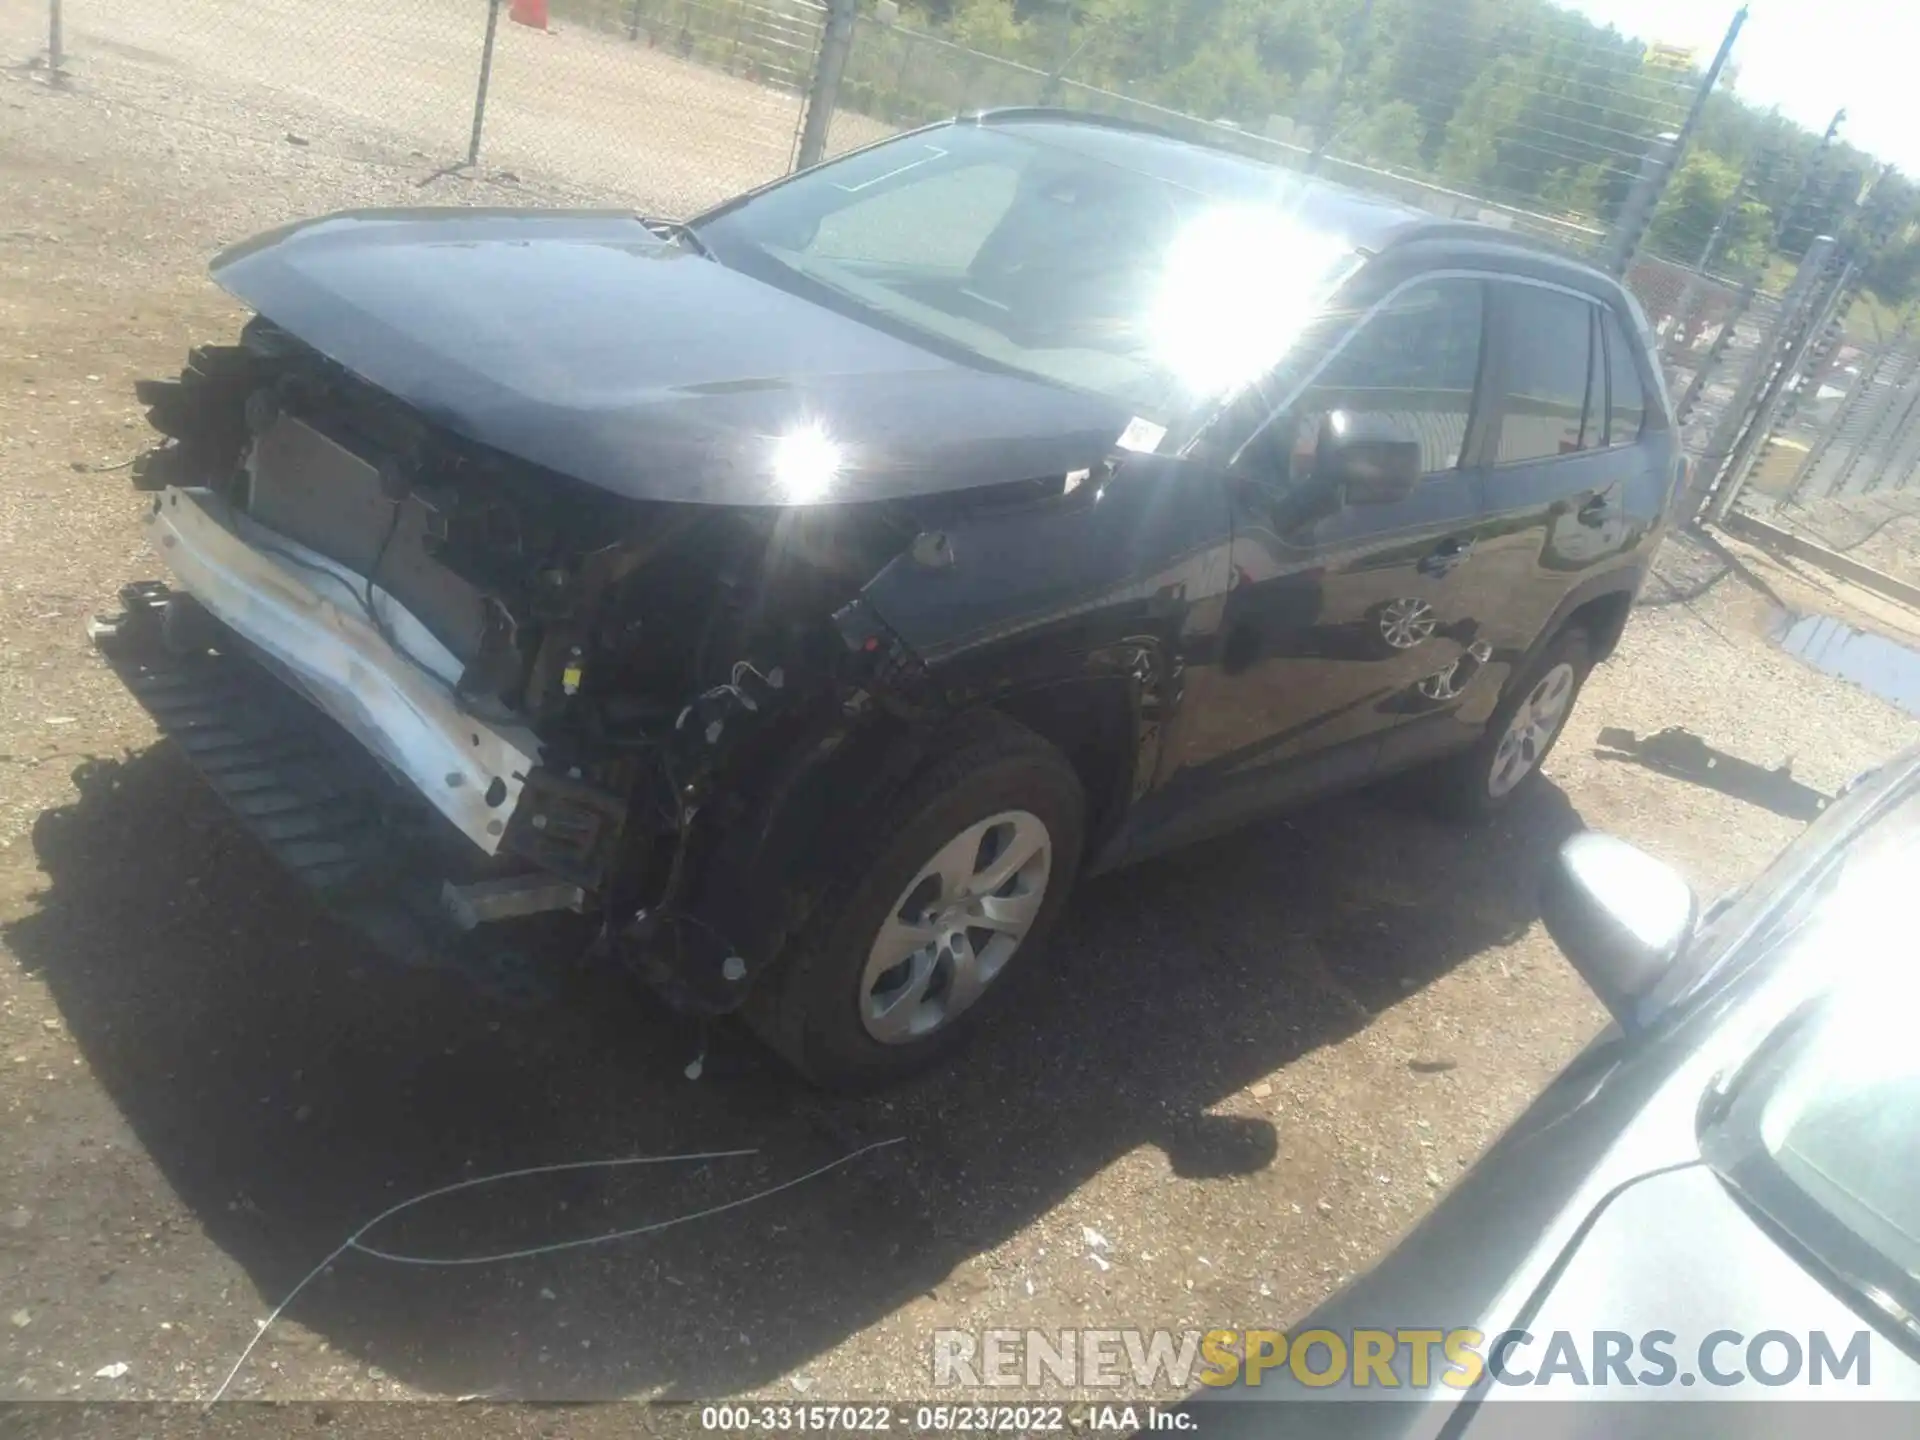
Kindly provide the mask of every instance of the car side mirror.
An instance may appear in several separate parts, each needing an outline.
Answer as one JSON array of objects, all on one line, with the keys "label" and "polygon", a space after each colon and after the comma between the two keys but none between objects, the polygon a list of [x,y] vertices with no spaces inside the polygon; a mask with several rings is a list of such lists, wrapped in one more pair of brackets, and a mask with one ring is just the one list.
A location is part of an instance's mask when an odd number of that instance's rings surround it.
[{"label": "car side mirror", "polygon": [[1542,917],[1549,934],[1588,985],[1604,1003],[1626,1033],[1641,1029],[1652,1018],[1644,1003],[1688,946],[1698,922],[1698,900],[1677,871],[1619,838],[1588,831],[1569,838],[1559,850],[1544,883],[1541,900]]},{"label": "car side mirror", "polygon": [[1315,489],[1338,497],[1344,505],[1386,505],[1400,502],[1412,496],[1422,477],[1423,460],[1420,442],[1395,435],[1369,416],[1334,410],[1323,419],[1317,445],[1314,472]]}]

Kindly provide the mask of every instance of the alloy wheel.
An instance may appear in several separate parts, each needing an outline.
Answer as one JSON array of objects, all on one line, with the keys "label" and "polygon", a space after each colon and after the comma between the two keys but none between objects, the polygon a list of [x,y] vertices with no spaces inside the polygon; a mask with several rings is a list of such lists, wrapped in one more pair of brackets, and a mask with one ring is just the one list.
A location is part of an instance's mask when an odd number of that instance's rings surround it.
[{"label": "alloy wheel", "polygon": [[1564,661],[1549,669],[1517,708],[1495,752],[1487,783],[1490,795],[1496,798],[1506,795],[1535,768],[1568,717],[1575,687],[1574,666]]},{"label": "alloy wheel", "polygon": [[1041,912],[1051,871],[1052,842],[1044,822],[1028,811],[1005,811],[969,825],[937,850],[902,891],[871,946],[859,993],[861,1020],[868,1035],[886,1045],[920,1040],[949,1024],[972,1005],[1007,964]]}]

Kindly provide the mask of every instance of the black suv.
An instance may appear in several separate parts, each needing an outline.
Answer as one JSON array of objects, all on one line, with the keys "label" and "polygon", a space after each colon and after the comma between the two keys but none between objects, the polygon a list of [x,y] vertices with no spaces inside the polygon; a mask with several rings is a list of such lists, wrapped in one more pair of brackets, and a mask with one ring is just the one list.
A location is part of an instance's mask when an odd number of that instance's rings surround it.
[{"label": "black suv", "polygon": [[517,916],[569,910],[591,955],[629,966],[690,1014],[736,1011],[808,1077],[831,1084],[885,1080],[946,1051],[1001,995],[1000,972],[1043,939],[1078,873],[1110,869],[1320,793],[1421,766],[1435,800],[1468,817],[1511,803],[1553,744],[1589,668],[1618,642],[1683,463],[1643,314],[1621,286],[1581,263],[1496,229],[1437,220],[1174,136],[1054,111],[991,113],[906,134],[677,222],[618,212],[357,211],[283,228],[222,254],[214,278],[257,312],[235,345],[196,349],[182,377],[139,387],[164,442],[135,469],[173,583],[129,586],[124,616],[96,627],[111,661],[218,790],[301,877],[390,948],[485,966]]}]

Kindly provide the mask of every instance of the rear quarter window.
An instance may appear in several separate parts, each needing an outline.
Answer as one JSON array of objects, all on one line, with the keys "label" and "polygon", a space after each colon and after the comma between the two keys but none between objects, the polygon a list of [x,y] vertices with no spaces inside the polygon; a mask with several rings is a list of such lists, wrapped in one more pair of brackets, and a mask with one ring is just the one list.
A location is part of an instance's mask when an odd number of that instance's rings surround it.
[{"label": "rear quarter window", "polygon": [[1611,398],[1606,443],[1615,446],[1636,443],[1645,428],[1647,413],[1646,395],[1636,355],[1637,344],[1626,332],[1613,312],[1607,310],[1605,317],[1610,394]]}]

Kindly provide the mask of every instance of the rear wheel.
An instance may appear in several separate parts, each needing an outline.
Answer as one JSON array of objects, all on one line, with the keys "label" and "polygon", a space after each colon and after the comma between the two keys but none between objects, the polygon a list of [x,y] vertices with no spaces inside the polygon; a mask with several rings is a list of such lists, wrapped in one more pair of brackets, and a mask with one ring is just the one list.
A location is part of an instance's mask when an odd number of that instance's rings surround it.
[{"label": "rear wheel", "polygon": [[1448,817],[1470,821],[1488,818],[1508,806],[1533,785],[1547,757],[1563,731],[1592,664],[1589,638],[1583,630],[1568,628],[1548,643],[1525,671],[1513,677],[1479,741],[1472,748],[1443,762],[1431,773],[1429,793],[1437,809]]},{"label": "rear wheel", "polygon": [[1081,855],[1084,801],[1077,778],[1062,754],[1031,732],[999,716],[984,716],[871,820],[868,843],[848,855],[809,922],[750,999],[745,1016],[757,1032],[809,1080],[836,1088],[881,1085],[922,1069],[959,1047],[1003,999],[1008,967],[1030,961],[1062,907]]}]

